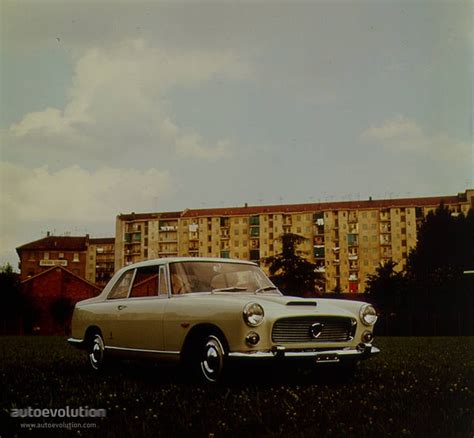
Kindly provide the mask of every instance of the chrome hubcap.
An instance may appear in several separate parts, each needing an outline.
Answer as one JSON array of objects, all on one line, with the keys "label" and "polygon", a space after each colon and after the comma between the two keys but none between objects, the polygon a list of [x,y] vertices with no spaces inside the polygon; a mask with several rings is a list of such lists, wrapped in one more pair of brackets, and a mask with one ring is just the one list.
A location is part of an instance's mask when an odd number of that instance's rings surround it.
[{"label": "chrome hubcap", "polygon": [[99,335],[96,335],[93,340],[91,351],[89,354],[89,358],[91,366],[95,369],[98,370],[103,360],[104,345],[102,339]]},{"label": "chrome hubcap", "polygon": [[223,365],[224,350],[221,343],[219,339],[214,336],[210,336],[207,340],[204,346],[203,357],[201,361],[201,368],[204,376],[208,381],[213,382],[217,381],[221,373]]}]

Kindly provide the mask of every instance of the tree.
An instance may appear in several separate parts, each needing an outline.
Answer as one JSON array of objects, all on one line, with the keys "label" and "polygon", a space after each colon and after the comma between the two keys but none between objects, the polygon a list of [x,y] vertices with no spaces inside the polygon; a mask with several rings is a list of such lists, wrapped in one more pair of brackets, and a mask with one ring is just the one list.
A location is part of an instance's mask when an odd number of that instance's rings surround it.
[{"label": "tree", "polygon": [[463,272],[474,269],[474,212],[471,208],[466,217],[461,213],[454,213],[442,203],[435,211],[428,214],[422,223],[418,233],[418,241],[416,247],[410,252],[407,263],[407,275],[411,304],[417,314],[425,316],[424,324],[430,324],[435,332],[443,332],[447,334],[456,326],[460,335],[464,326],[469,327],[468,321],[472,319],[473,296],[468,280]]},{"label": "tree", "polygon": [[307,239],[302,236],[291,233],[285,233],[280,238],[282,245],[282,252],[274,256],[269,257],[264,260],[269,266],[270,279],[281,289],[284,294],[300,296],[311,295],[315,294],[318,282],[323,280],[322,274],[316,272],[316,265],[310,262],[298,254],[297,246],[302,243]]},{"label": "tree", "polygon": [[390,308],[395,308],[400,306],[402,293],[406,286],[406,280],[403,272],[398,272],[395,270],[397,263],[391,260],[384,264],[380,264],[376,269],[375,274],[369,274],[367,282],[366,293],[372,296],[375,303],[381,307]]},{"label": "tree", "polygon": [[2,304],[0,307],[0,311],[1,325],[0,330],[4,333],[13,331],[17,331],[23,307],[23,301],[20,288],[20,283],[19,274],[15,273],[11,265],[7,263],[0,268],[0,296],[2,300]]},{"label": "tree", "polygon": [[473,280],[463,273],[474,268],[474,209],[469,210],[467,216],[453,212],[442,203],[435,211],[428,214],[419,226],[417,246],[409,253],[405,272],[395,272],[396,263],[392,261],[378,267],[375,274],[368,276],[367,292],[373,296],[375,302],[385,316],[391,313],[397,315],[400,330],[413,324],[413,334],[472,334]]}]

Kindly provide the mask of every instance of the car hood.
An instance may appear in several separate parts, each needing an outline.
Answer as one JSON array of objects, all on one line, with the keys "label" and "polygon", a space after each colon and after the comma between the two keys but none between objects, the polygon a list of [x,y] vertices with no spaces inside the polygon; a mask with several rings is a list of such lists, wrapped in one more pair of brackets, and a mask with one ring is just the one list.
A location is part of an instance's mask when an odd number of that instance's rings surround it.
[{"label": "car hood", "polygon": [[320,314],[353,316],[358,315],[360,307],[365,303],[354,301],[338,299],[314,298],[305,298],[264,293],[257,293],[213,292],[215,293],[190,294],[186,296],[192,299],[204,299],[214,303],[222,302],[233,303],[243,306],[250,302],[257,302],[263,306],[267,315],[269,310],[270,312],[283,315],[309,315]]}]

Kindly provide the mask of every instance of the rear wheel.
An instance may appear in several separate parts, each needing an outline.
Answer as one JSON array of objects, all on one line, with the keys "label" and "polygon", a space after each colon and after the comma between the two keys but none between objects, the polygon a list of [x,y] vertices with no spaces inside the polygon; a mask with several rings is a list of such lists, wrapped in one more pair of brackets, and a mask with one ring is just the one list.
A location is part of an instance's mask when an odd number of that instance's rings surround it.
[{"label": "rear wheel", "polygon": [[104,342],[102,336],[98,333],[94,333],[91,338],[89,345],[88,354],[88,359],[90,367],[95,371],[99,371],[104,368],[105,351],[105,347]]}]

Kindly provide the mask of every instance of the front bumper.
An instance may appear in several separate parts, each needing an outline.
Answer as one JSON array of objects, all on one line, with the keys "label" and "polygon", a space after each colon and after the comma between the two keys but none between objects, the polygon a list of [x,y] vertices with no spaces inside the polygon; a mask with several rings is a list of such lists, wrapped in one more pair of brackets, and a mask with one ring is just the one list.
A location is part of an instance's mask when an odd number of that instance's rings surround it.
[{"label": "front bumper", "polygon": [[288,350],[282,346],[277,346],[269,351],[229,352],[228,357],[234,359],[308,359],[312,360],[316,363],[337,363],[349,360],[363,360],[373,356],[381,352],[378,348],[368,344],[359,344],[356,348],[351,347],[340,349],[316,350]]}]

